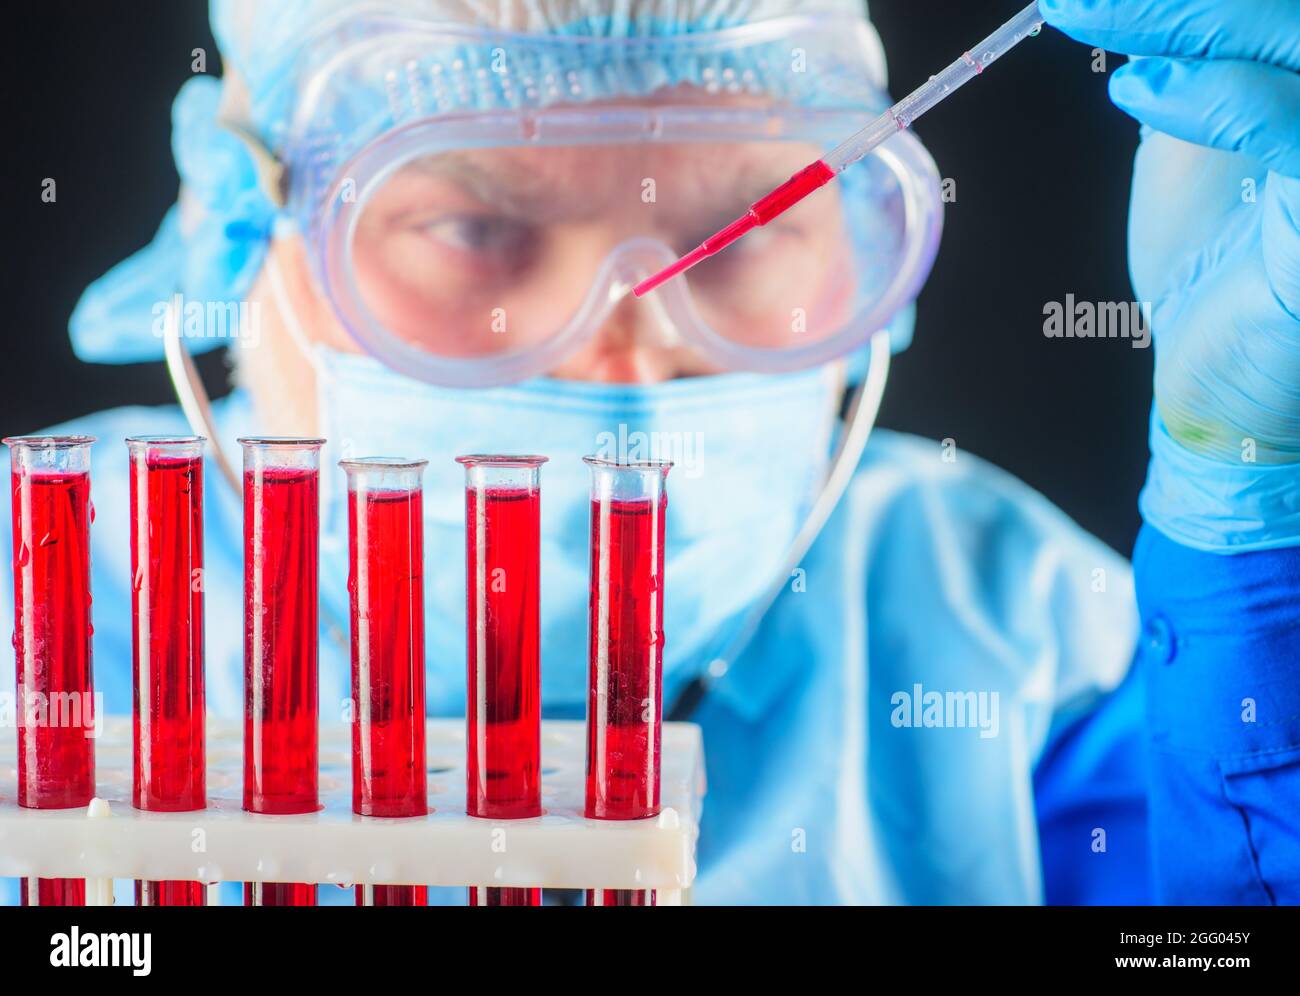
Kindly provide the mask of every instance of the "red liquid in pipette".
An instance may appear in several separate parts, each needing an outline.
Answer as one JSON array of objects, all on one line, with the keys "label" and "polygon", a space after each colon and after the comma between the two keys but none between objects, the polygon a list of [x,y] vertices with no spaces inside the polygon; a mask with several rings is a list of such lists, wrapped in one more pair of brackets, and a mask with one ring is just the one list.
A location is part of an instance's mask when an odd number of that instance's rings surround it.
[{"label": "red liquid in pipette", "polygon": [[[660,810],[660,751],[662,690],[664,533],[666,501],[661,499],[592,502],[588,730],[585,816],[595,819],[622,820],[652,817]],[[587,890],[587,905],[653,905],[654,890]],[[607,548],[602,549],[602,533],[607,533]],[[602,528],[602,516],[609,518]]]},{"label": "red liquid in pipette", "polygon": [[750,206],[748,212],[709,238],[672,264],[634,287],[633,294],[639,298],[660,286],[668,280],[718,252],[755,228],[765,225],[835,177],[835,173],[825,162],[818,160],[793,175],[790,179]]},{"label": "red liquid in pipette", "polygon": [[[468,708],[467,813],[475,817],[505,819],[536,817],[541,814],[540,781],[539,562],[540,491],[519,489],[470,489],[466,491],[468,599]],[[476,527],[484,531],[480,542],[476,542]]]},{"label": "red liquid in pipette", "polygon": [[[318,695],[317,674],[319,513],[318,472],[287,468],[248,470],[244,478],[245,554],[245,664],[244,809],[255,814],[284,814],[313,812],[318,809]],[[245,883],[245,905],[316,905],[316,885],[297,883]]]},{"label": "red liquid in pipette", "polygon": [[[353,811],[359,815],[381,817],[417,817],[428,813],[425,735],[423,547],[422,493],[419,489],[386,491],[355,489],[349,491],[349,532],[352,561],[349,579],[352,631],[352,684],[354,697],[352,731]],[[357,905],[404,906],[428,905],[426,886],[380,885],[354,887]]]},{"label": "red liquid in pipette", "polygon": [[[143,470],[133,457],[130,493],[130,533],[133,579],[133,671],[135,695],[133,805],[142,810],[169,812],[200,810],[206,806],[205,786],[202,569],[203,565],[202,466],[201,458],[147,455]],[[165,906],[205,906],[206,890],[201,883],[184,881],[136,882],[136,905]]]}]

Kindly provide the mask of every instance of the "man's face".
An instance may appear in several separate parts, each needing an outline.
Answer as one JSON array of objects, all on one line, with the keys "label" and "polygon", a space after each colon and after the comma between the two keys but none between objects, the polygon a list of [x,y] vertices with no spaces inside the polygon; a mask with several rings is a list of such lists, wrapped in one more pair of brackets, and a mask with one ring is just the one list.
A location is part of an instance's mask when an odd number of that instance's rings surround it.
[{"label": "man's face", "polygon": [[[687,251],[746,211],[750,204],[818,155],[814,147],[802,143],[752,142],[511,147],[461,150],[416,159],[395,172],[361,208],[352,239],[352,269],[358,295],[371,315],[392,335],[443,357],[476,357],[537,346],[564,328],[597,290],[599,305],[608,300],[602,268],[621,247],[653,241],[664,255],[626,260],[619,280],[648,275],[666,260]],[[762,349],[808,343],[818,322],[830,332],[846,319],[852,303],[851,255],[837,189],[830,188],[691,271],[686,280],[693,305],[703,323],[733,341]],[[562,379],[647,383],[718,371],[661,324],[652,302],[624,296],[617,301],[585,344],[549,373]],[[315,313],[333,314],[328,302],[317,301]],[[349,340],[340,330],[327,338],[336,345]]]}]

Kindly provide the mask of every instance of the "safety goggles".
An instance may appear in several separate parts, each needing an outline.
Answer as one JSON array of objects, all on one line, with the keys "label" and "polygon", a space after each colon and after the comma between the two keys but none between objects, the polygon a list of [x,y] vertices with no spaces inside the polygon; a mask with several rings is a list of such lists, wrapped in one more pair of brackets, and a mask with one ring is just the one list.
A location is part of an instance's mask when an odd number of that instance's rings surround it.
[{"label": "safety goggles", "polygon": [[694,246],[885,106],[864,21],[796,17],[673,37],[602,38],[510,34],[400,18],[352,19],[307,46],[312,62],[300,71],[293,125],[285,143],[291,199],[318,282],[357,345],[392,367],[431,383],[482,387],[516,381],[554,369],[599,333],[691,349],[720,369],[783,372],[820,364],[857,350],[915,297],[933,262],[942,223],[938,172],[921,143],[905,132],[798,208],[639,302],[629,288]]}]

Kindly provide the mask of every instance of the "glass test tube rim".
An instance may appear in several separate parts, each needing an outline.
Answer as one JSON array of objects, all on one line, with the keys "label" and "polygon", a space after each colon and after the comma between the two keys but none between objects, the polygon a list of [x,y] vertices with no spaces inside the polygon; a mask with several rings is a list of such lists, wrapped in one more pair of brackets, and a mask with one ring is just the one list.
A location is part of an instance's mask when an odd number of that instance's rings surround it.
[{"label": "glass test tube rim", "polygon": [[181,446],[200,446],[207,443],[207,437],[199,435],[139,435],[125,437],[124,442],[130,450],[134,451],[152,446],[164,447]]},{"label": "glass test tube rim", "polygon": [[413,495],[422,493],[424,484],[423,477],[428,465],[427,459],[412,459],[401,457],[374,456],[340,459],[336,465],[345,472],[347,490],[349,494],[386,495]]},{"label": "glass test tube rim", "polygon": [[479,467],[506,469],[528,469],[537,468],[550,461],[549,457],[538,455],[476,454],[468,454],[455,457],[455,461],[468,469]]},{"label": "glass test tube rim", "polygon": [[97,437],[81,434],[38,434],[3,437],[0,441],[10,449],[10,469],[15,476],[47,477],[60,478],[65,475],[89,475],[93,445],[98,442]]},{"label": "glass test tube rim", "polygon": [[667,478],[675,463],[670,460],[650,460],[621,462],[593,455],[583,457],[583,461],[591,470],[590,494],[592,500],[602,505],[612,501],[653,502],[663,502]]},{"label": "glass test tube rim", "polygon": [[348,458],[338,460],[338,466],[350,474],[383,471],[401,472],[406,471],[421,471],[428,466],[428,459],[411,459],[398,457],[374,456],[372,457]]},{"label": "glass test tube rim", "polygon": [[98,441],[97,437],[88,435],[50,435],[23,435],[4,437],[0,442],[11,448],[27,447],[32,448],[45,448],[68,449],[94,444]]},{"label": "glass test tube rim", "polygon": [[131,436],[124,439],[131,462],[143,459],[146,466],[151,465],[151,457],[158,456],[167,459],[186,461],[201,461],[204,457],[207,438],[203,436],[191,435],[159,435],[155,436]]},{"label": "glass test tube rim", "polygon": [[654,460],[622,462],[592,455],[583,457],[583,462],[590,467],[596,469],[618,471],[633,471],[646,472],[659,471],[665,473],[672,469],[675,464],[670,460]]},{"label": "glass test tube rim", "polygon": [[268,436],[243,436],[237,438],[237,442],[245,447],[288,448],[320,448],[327,444],[328,440],[322,437]]}]

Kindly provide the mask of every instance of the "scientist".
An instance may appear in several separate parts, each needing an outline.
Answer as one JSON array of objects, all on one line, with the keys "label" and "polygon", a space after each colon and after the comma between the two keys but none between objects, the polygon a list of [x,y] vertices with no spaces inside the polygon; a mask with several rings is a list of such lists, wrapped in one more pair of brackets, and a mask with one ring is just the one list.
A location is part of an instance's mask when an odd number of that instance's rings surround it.
[{"label": "scientist", "polygon": [[[183,189],[152,244],[88,288],[70,323],[80,357],[113,364],[161,357],[167,337],[191,351],[230,344],[236,390],[209,408],[171,349],[184,408],[110,410],[59,429],[95,435],[93,566],[96,682],[113,714],[131,709],[129,552],[125,538],[128,434],[199,431],[208,436],[207,706],[231,718],[242,711],[240,505],[216,461],[242,433],[325,435],[320,683],[323,720],[341,719],[349,695],[345,515],[339,457],[380,453],[426,457],[428,701],[435,715],[462,715],[466,683],[460,452],[543,452],[543,704],[548,715],[581,716],[584,703],[587,527],[585,453],[647,439],[683,464],[670,478],[665,700],[704,728],[709,782],[695,898],[702,902],[885,903],[1293,902],[1300,898],[1300,76],[1300,6],[1284,0],[1042,0],[1048,21],[1086,44],[1139,57],[1111,74],[1112,99],[1143,124],[1129,235],[1137,299],[1150,302],[1157,356],[1150,467],[1134,569],[1024,485],[967,454],[947,462],[934,442],[870,430],[892,350],[903,349],[939,237],[938,171],[909,132],[781,219],[639,302],[627,291],[888,104],[882,46],[858,0],[374,0],[213,0],[225,75],[189,80],[175,103],[173,145]],[[234,330],[212,316],[243,312]]]}]

